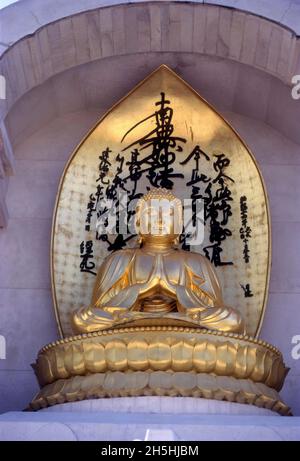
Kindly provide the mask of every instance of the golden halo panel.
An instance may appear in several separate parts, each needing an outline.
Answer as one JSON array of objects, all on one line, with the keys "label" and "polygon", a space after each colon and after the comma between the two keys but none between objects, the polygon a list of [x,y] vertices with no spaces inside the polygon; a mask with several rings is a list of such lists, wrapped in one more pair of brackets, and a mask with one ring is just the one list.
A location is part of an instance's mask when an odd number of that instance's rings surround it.
[{"label": "golden halo panel", "polygon": [[[109,111],[90,132],[74,152],[65,169],[59,188],[53,222],[51,257],[52,289],[56,314],[62,337],[73,334],[70,320],[71,314],[82,306],[89,305],[97,270],[112,248],[122,248],[124,241],[116,236],[109,235],[106,240],[96,232],[97,213],[105,196],[112,196],[112,209],[116,204],[116,193],[122,189],[128,190],[130,197],[137,198],[151,187],[168,187],[180,200],[201,198],[205,206],[204,212],[205,228],[203,243],[189,248],[207,256],[214,265],[220,280],[225,302],[240,311],[245,320],[247,333],[257,337],[261,325],[267,298],[270,264],[270,233],[267,197],[261,176],[255,161],[248,148],[233,129],[203,98],[166,66],[161,66]],[[131,247],[137,245],[136,236],[124,243]],[[163,144],[165,158],[156,154]],[[183,239],[182,244],[189,245]]]}]

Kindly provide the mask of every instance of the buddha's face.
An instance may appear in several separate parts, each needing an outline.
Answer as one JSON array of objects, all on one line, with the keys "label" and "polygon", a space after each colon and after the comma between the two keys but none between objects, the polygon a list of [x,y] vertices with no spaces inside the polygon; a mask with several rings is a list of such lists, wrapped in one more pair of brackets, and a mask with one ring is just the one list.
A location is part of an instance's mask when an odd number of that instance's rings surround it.
[{"label": "buddha's face", "polygon": [[169,236],[175,239],[182,231],[182,211],[180,207],[170,200],[162,199],[152,199],[144,202],[139,211],[138,210],[137,223],[139,233],[144,237],[150,236],[155,237]]}]

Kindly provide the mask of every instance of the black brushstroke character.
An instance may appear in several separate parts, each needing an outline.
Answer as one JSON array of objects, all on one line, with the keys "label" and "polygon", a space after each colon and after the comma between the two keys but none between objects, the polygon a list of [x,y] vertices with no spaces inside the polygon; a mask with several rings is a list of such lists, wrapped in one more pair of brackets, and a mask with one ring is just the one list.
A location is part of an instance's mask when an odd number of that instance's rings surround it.
[{"label": "black brushstroke character", "polygon": [[250,226],[248,224],[248,212],[247,197],[245,196],[241,196],[240,199],[240,204],[241,220],[242,226],[239,231],[240,233],[240,237],[244,244],[243,252],[243,256],[245,263],[249,263],[250,259],[250,256],[249,241],[252,236],[252,230]]},{"label": "black brushstroke character", "polygon": [[[205,222],[209,221],[210,231],[210,236],[209,238],[211,245],[206,246],[203,250],[207,258],[216,266],[233,265],[233,261],[223,261],[221,258],[221,253],[223,252],[222,243],[228,237],[232,236],[231,230],[227,227],[230,216],[232,216],[231,206],[230,202],[233,200],[231,192],[227,185],[227,181],[234,182],[234,180],[226,174],[224,170],[230,165],[230,160],[223,154],[213,155],[217,159],[213,164],[214,169],[217,173],[217,175],[208,185],[206,189],[207,197],[205,209]],[[217,183],[219,186],[214,194],[212,186]]]},{"label": "black brushstroke character", "polygon": [[89,198],[89,203],[88,201],[87,208],[88,212],[86,218],[86,224],[85,229],[86,231],[90,231],[90,229],[91,219],[93,214],[96,210],[96,199],[92,193]]},{"label": "black brushstroke character", "polygon": [[[192,191],[190,196],[192,209],[192,227],[196,230],[198,216],[197,215],[197,200],[201,199],[205,201],[203,194],[201,194],[201,188],[202,184],[207,184],[212,180],[208,176],[202,173],[199,176],[200,167],[200,163],[202,158],[209,162],[210,158],[208,154],[202,150],[200,146],[196,145],[192,151],[180,164],[185,165],[194,160],[194,167],[192,170],[191,179],[186,182],[186,186],[192,186]],[[190,251],[190,246],[186,240],[191,237],[191,233],[186,233],[186,230],[184,226],[183,233],[180,237],[179,241],[182,245],[182,249]],[[204,223],[200,222],[200,226]]]},{"label": "black brushstroke character", "polygon": [[95,275],[97,274],[92,270],[95,268],[95,264],[92,260],[94,255],[93,254],[93,242],[94,241],[90,240],[85,242],[83,241],[81,242],[80,247],[80,257],[82,260],[80,264],[80,271],[82,272],[86,272]]},{"label": "black brushstroke character", "polygon": [[172,179],[177,178],[184,178],[183,174],[174,172],[174,168],[170,166],[175,162],[176,156],[176,152],[182,152],[182,147],[179,143],[187,143],[185,138],[173,136],[174,126],[172,122],[173,114],[173,110],[170,105],[170,101],[165,98],[165,93],[162,91],[160,100],[154,104],[159,107],[156,111],[137,123],[126,132],[121,141],[122,143],[130,133],[139,126],[149,120],[155,119],[155,128],[140,138],[130,144],[123,149],[124,151],[138,145],[141,151],[151,147],[152,152],[138,163],[146,167],[141,172],[147,172],[147,177],[153,187],[163,187],[168,189],[172,189],[174,184]]},{"label": "black brushstroke character", "polygon": [[244,292],[244,296],[245,298],[252,297],[254,296],[251,290],[250,285],[248,282],[246,285],[244,285],[240,284],[240,285]]}]

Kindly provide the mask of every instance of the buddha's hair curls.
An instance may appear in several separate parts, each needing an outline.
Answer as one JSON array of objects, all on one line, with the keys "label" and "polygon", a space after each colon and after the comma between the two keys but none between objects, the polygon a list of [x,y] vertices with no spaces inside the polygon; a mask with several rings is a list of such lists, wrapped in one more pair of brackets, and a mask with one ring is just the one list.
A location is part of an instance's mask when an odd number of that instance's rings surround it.
[{"label": "buddha's hair curls", "polygon": [[136,210],[137,208],[137,213],[144,206],[145,202],[147,202],[151,200],[168,200],[169,202],[173,202],[174,206],[179,210],[180,214],[182,214],[182,204],[181,200],[177,197],[169,190],[165,188],[155,188],[151,189],[138,200]]}]

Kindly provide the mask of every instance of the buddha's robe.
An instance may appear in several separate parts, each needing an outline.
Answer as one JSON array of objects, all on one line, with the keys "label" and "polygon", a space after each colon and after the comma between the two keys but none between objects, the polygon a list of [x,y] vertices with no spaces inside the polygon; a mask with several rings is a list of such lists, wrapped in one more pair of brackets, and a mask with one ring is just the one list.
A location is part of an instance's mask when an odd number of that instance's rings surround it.
[{"label": "buddha's robe", "polygon": [[[77,332],[91,332],[130,322],[135,319],[160,318],[178,319],[205,328],[229,332],[244,333],[244,325],[241,315],[234,309],[224,304],[220,285],[212,265],[208,259],[197,253],[173,249],[163,252],[146,252],[143,248],[118,250],[105,259],[98,272],[90,306],[81,309],[74,314],[73,323]],[[151,312],[142,312],[143,300],[150,300],[157,297],[165,300],[166,306],[173,306],[171,312]]]}]

